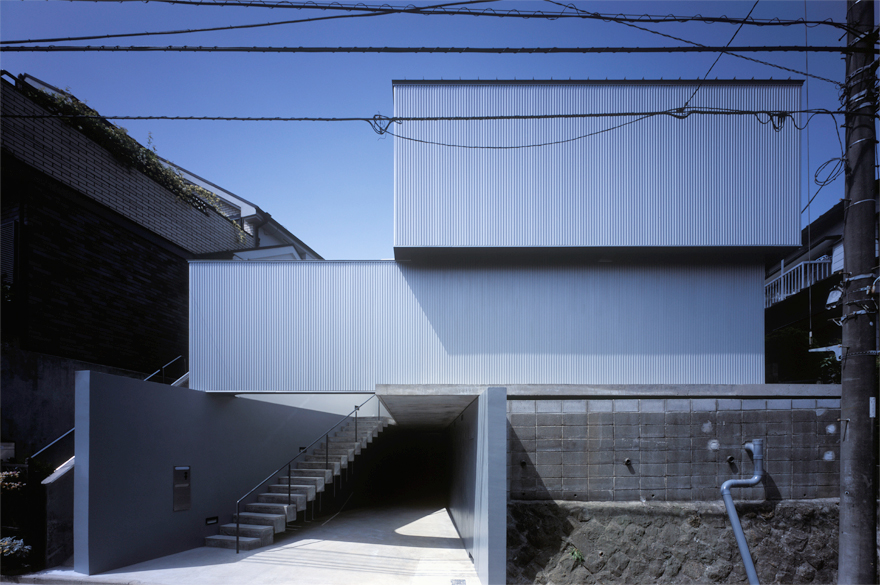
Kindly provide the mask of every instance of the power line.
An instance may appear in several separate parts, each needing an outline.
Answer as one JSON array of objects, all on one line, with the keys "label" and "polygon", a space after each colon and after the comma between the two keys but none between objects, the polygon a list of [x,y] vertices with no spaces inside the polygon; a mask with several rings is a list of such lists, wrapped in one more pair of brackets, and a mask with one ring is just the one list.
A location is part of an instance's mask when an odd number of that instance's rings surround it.
[{"label": "power line", "polygon": [[387,126],[394,123],[417,122],[456,122],[479,121],[524,120],[557,120],[603,118],[668,116],[679,119],[685,119],[693,115],[766,116],[769,120],[760,120],[764,125],[772,120],[779,120],[799,114],[808,114],[812,118],[818,115],[838,115],[844,112],[834,112],[823,109],[801,110],[747,110],[710,107],[688,107],[655,111],[541,114],[484,115],[466,116],[413,116],[389,117],[377,114],[371,117],[262,117],[131,115],[71,114],[58,113],[40,114],[1,114],[0,118],[21,119],[48,119],[52,118],[122,120],[176,120],[199,121],[245,121],[268,122],[278,121],[293,122],[365,122]]},{"label": "power line", "polygon": [[[840,83],[833,80],[812,74],[765,61],[746,56],[733,53],[729,51],[724,52],[732,57],[753,62],[807,77],[811,77],[817,79],[843,87]],[[618,23],[638,30],[695,46],[705,46],[699,43],[637,25],[630,22],[620,22]],[[561,6],[568,6],[561,3],[554,0],[545,0],[547,2]],[[578,7],[569,6],[575,10],[581,11]]]},{"label": "power line", "polygon": [[506,48],[494,47],[289,47],[255,46],[251,47],[159,46],[70,46],[41,45],[37,46],[0,46],[0,52],[192,52],[283,53],[393,53],[401,54],[410,53],[499,54],[587,54],[610,53],[684,53],[707,52],[806,52],[829,53],[872,53],[873,49],[863,49],[852,47],[814,46],[754,46],[732,47],[702,46],[672,47],[510,47]]},{"label": "power line", "polygon": [[[35,43],[66,42],[105,39],[118,38],[125,38],[162,35],[185,34],[204,32],[210,32],[245,29],[314,22],[339,19],[381,16],[396,13],[392,9],[384,12],[374,12],[328,16],[263,23],[202,28],[132,33],[123,33],[96,35],[22,40],[6,40],[0,41],[0,45],[12,45],[24,43]],[[408,13],[417,13],[423,9],[430,9],[442,7],[491,2],[496,0],[469,0],[411,9]]]},{"label": "power line", "polygon": [[[688,106],[690,102],[699,91],[703,83],[708,77],[715,65],[717,64],[721,57],[726,52],[720,52],[713,63],[708,70],[703,79],[697,86],[689,98],[685,101],[684,107]],[[760,0],[755,0],[754,4],[745,18],[742,25],[740,24],[729,40],[725,47],[728,47],[742,28],[746,20],[750,17]]]},{"label": "power line", "polygon": [[[384,12],[391,11],[397,13],[417,12],[424,15],[466,16],[557,20],[556,19],[574,18],[622,22],[655,23],[679,23],[694,22],[736,24],[745,24],[757,26],[784,26],[803,25],[813,27],[825,25],[848,31],[846,24],[827,19],[816,21],[808,21],[804,19],[784,20],[778,18],[764,19],[736,19],[723,15],[719,17],[704,16],[700,14],[689,16],[672,15],[628,14],[606,14],[583,11],[570,4],[562,6],[576,12],[549,12],[512,9],[504,11],[491,8],[478,11],[466,8],[460,8],[453,10],[438,7],[427,10],[411,5],[398,8],[385,5],[347,4],[336,2],[328,4],[319,4],[315,2],[298,2],[282,0],[227,0],[217,1],[191,0],[143,0],[146,2],[202,6],[229,7],[247,7],[325,10],[369,12]],[[118,3],[119,0],[68,0],[72,2],[111,2]]]},{"label": "power line", "polygon": [[638,118],[618,124],[614,126],[567,139],[563,139],[549,142],[524,145],[506,146],[476,145],[465,145],[433,141],[400,135],[392,132],[386,127],[380,134],[388,134],[396,138],[414,142],[436,146],[455,148],[474,149],[497,150],[509,150],[552,146],[572,142],[608,132],[630,125],[637,123],[653,116],[653,114],[648,114]]},{"label": "power line", "polygon": [[[820,114],[832,115],[837,114],[824,110],[799,111],[739,110],[718,108],[694,107],[648,112],[628,112],[606,113],[456,116],[408,117],[387,117],[379,114],[369,118],[363,117],[232,117],[210,116],[111,116],[80,114],[1,115],[0,118],[33,119],[55,118],[68,119],[139,120],[212,121],[285,122],[367,122],[378,135],[388,135],[404,140],[441,147],[488,150],[507,150],[553,146],[572,142],[612,131],[657,116],[668,116],[682,120],[692,115],[725,115],[754,116],[760,124],[771,124],[776,131],[782,130],[785,120],[790,119],[797,130],[802,130],[812,118]],[[547,142],[518,145],[467,145],[415,138],[396,133],[390,130],[392,125],[409,122],[523,120],[618,118],[620,117],[635,117],[616,125],[574,137]],[[798,126],[793,116],[797,114],[811,114],[804,126]]]}]

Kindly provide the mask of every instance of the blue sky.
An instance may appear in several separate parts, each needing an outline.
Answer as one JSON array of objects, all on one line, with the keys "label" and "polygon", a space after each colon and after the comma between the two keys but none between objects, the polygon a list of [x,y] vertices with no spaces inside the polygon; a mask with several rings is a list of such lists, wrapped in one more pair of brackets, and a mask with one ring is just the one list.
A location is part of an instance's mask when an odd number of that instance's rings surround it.
[{"label": "blue sky", "polygon": [[[395,79],[679,79],[702,78],[716,57],[715,53],[555,55],[160,53],[2,53],[0,66],[14,75],[26,73],[71,92],[104,115],[295,116],[353,116],[392,115],[391,81]],[[259,205],[323,256],[332,260],[393,258],[393,139],[377,136],[366,123],[127,121],[118,123],[144,145],[150,135],[161,156]],[[665,46],[675,42],[619,24],[575,19],[551,21],[449,16],[391,15],[233,31],[82,42],[78,44],[245,46]],[[118,3],[0,0],[0,38],[7,40],[182,29],[285,20],[330,14],[325,12],[238,7],[192,6],[127,1]],[[744,17],[755,2],[577,2],[578,7],[601,13],[702,15]],[[839,30],[828,26],[783,28],[744,26],[733,45],[842,45]],[[816,117],[804,136],[804,203],[816,190],[812,175],[823,162],[841,156],[833,124],[828,117]],[[756,18],[797,18],[845,20],[845,1],[761,1],[751,15]],[[756,53],[753,57],[837,81],[844,79],[845,65],[839,54],[799,53]],[[725,45],[737,27],[729,24],[670,23],[645,27],[708,45]],[[709,78],[803,79],[800,75],[723,55]],[[837,86],[811,79],[805,89],[805,107],[839,109]],[[823,189],[809,211],[813,220],[843,197],[843,177]],[[557,11],[561,8],[547,2],[500,2],[486,4],[497,10],[511,9]]]}]

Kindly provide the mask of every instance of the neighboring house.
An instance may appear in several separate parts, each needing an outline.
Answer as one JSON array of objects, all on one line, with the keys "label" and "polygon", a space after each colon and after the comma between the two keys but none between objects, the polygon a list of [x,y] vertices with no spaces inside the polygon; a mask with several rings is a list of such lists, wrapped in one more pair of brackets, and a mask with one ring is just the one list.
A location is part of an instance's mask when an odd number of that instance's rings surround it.
[{"label": "neighboring house", "polygon": [[[839,300],[829,304],[829,294],[839,286],[845,273],[843,231],[845,204],[842,200],[802,230],[802,246],[791,253],[767,256],[765,287],[765,319],[767,370],[766,378],[768,383],[840,383],[840,365],[832,349],[839,347],[842,337],[841,320],[842,310]],[[823,352],[809,349],[828,349]]]},{"label": "neighboring house", "polygon": [[831,352],[810,353],[808,349],[836,345],[841,343],[841,307],[826,308],[829,291],[840,284],[843,271],[843,217],[844,205],[841,201],[802,230],[802,247],[787,254],[768,257],[765,284],[765,319],[767,370],[766,378],[768,383],[839,383],[839,365]]},{"label": "neighboring house", "polygon": [[[435,484],[447,486],[450,515],[484,583],[505,583],[505,564],[542,567],[552,555],[506,542],[529,523],[507,530],[508,502],[546,500],[639,503],[717,500],[720,483],[753,469],[742,442],[766,437],[772,483],[742,491],[737,497],[782,500],[836,496],[840,386],[765,386],[764,309],[765,257],[788,253],[801,245],[799,219],[800,134],[790,119],[761,125],[755,116],[695,114],[682,118],[677,110],[693,95],[692,106],[736,111],[799,110],[801,81],[394,81],[395,116],[427,118],[395,125],[395,261],[236,262],[206,258],[190,260],[190,388],[184,395],[104,376],[83,374],[77,388],[77,422],[90,422],[89,438],[77,437],[77,453],[90,463],[77,471],[77,571],[93,573],[202,544],[212,531],[203,520],[230,521],[236,500],[293,455],[287,447],[305,446],[316,437],[306,428],[376,396],[403,431],[443,430],[449,443],[449,475],[437,475]],[[193,497],[188,512],[172,512],[165,490],[173,464],[188,465],[211,489]],[[145,446],[141,439],[159,414],[177,435]],[[287,404],[268,425],[254,415],[257,403],[247,397]],[[708,582],[705,562],[693,560],[664,575],[670,582],[684,565],[689,581]],[[149,486],[137,512],[120,513],[126,495]],[[122,475],[109,475],[103,467],[123,457],[131,463]],[[544,114],[619,113],[610,117],[536,118]],[[128,532],[130,543],[106,547],[111,532]],[[325,471],[330,480],[346,465],[342,459]],[[678,532],[664,532],[647,541],[677,540]],[[640,118],[636,113],[660,111],[679,115]],[[118,439],[111,449],[100,444],[104,438]],[[783,564],[801,565],[797,554]],[[459,116],[482,120],[436,120]],[[625,574],[619,582],[641,582]],[[125,427],[112,416],[125,414]]]},{"label": "neighboring house", "polygon": [[[12,82],[2,79],[2,178],[3,366],[2,429],[3,443],[14,443],[16,459],[22,460],[74,426],[74,370],[89,369],[143,378],[178,357],[183,357],[155,377],[172,381],[187,371],[188,341],[188,261],[200,255],[219,253],[242,258],[282,252],[290,259],[321,259],[313,250],[255,205],[179,167],[173,166],[189,184],[201,186],[213,195],[215,207],[195,195],[187,199],[170,191],[70,124],[56,118],[13,118],[9,115],[40,115],[49,113],[39,102],[40,91],[64,97],[66,93],[24,74]],[[103,129],[117,129],[103,120]]]}]

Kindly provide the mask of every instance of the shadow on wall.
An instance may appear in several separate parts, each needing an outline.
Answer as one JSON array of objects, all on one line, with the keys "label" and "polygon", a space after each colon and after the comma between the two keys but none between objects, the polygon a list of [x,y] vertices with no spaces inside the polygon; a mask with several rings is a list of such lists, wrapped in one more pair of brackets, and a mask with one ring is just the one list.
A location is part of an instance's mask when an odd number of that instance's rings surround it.
[{"label": "shadow on wall", "polygon": [[[719,267],[718,261],[686,260],[652,262],[621,259],[612,264],[542,263],[541,267],[525,264],[462,263],[443,267],[401,264],[399,271],[448,355],[551,353],[557,355],[654,355],[667,353],[670,342],[674,341],[676,354],[737,353],[755,352],[750,337],[759,334],[734,311],[719,317],[707,307],[694,307],[694,292],[702,292],[699,298],[719,304],[719,300],[753,300],[753,280],[762,278],[747,263],[725,260],[725,267]],[[665,332],[663,338],[625,335],[631,330]],[[708,329],[698,316],[712,315],[721,320]],[[610,299],[617,303],[609,310]],[[656,292],[646,297],[646,291]]]}]

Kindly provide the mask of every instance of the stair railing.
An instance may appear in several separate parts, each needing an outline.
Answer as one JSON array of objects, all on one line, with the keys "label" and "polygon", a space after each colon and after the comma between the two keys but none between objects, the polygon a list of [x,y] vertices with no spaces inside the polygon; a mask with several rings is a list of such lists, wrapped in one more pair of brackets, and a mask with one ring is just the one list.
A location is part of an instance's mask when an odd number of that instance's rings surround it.
[{"label": "stair railing", "polygon": [[69,430],[41,449],[25,459],[25,463],[28,464],[30,460],[42,453],[66,437],[75,431],[75,427]]},{"label": "stair railing", "polygon": [[[376,417],[377,425],[380,421],[381,411],[381,403],[374,394],[362,404],[355,406],[354,410],[345,416],[327,430],[306,447],[301,447],[297,455],[276,470],[236,501],[236,553],[240,553],[240,509],[242,501],[248,497],[266,483],[286,468],[288,472],[288,506],[292,505],[291,471],[293,462],[304,454],[312,447],[323,439],[325,443],[325,469],[329,469],[329,434],[347,420],[354,414],[355,426],[355,437],[357,443],[357,412],[373,399],[377,399],[377,413]],[[285,526],[287,522],[287,517],[285,513]]]},{"label": "stair railing", "polygon": [[165,381],[165,369],[179,360],[183,358],[183,355],[180,355],[175,358],[158,369],[150,375],[143,380],[148,381],[156,375],[161,372],[162,374],[162,378],[163,384]]}]

